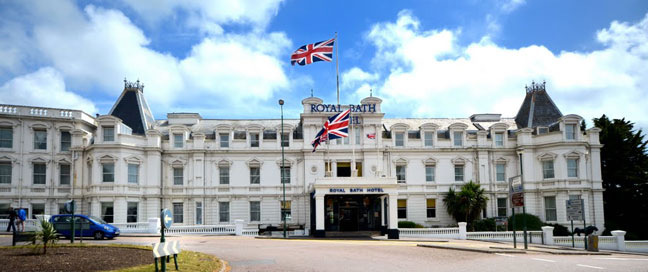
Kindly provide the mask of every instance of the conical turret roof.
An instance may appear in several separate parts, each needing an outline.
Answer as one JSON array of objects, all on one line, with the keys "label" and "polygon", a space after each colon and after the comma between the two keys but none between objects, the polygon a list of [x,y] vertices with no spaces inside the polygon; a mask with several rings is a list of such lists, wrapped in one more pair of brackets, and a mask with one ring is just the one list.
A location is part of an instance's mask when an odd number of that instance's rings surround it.
[{"label": "conical turret roof", "polygon": [[144,135],[146,131],[152,127],[155,121],[148,105],[144,97],[143,92],[144,85],[140,83],[138,79],[136,82],[128,82],[125,78],[124,83],[124,90],[117,101],[113,106],[109,114],[110,115],[115,116],[121,119],[125,125],[129,126],[134,134]]},{"label": "conical turret roof", "polygon": [[538,84],[532,82],[531,86],[526,88],[526,96],[515,118],[518,128],[523,128],[527,127],[531,128],[541,126],[547,127],[552,124],[558,121],[559,118],[563,116],[558,108],[548,94],[545,88],[545,82]]}]

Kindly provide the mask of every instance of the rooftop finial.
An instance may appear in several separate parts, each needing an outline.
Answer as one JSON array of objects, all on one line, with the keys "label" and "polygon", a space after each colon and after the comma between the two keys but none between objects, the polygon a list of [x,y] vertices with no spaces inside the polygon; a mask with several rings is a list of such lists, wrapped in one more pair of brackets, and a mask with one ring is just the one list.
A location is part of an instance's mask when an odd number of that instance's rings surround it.
[{"label": "rooftop finial", "polygon": [[372,89],[370,89],[370,97],[372,97]]},{"label": "rooftop finial", "polygon": [[525,85],[525,89],[527,93],[538,91],[545,91],[546,83],[547,82],[543,80],[542,84],[538,83],[535,83],[535,81],[532,81],[530,86]]},{"label": "rooftop finial", "polygon": [[315,96],[313,94],[313,89],[311,89],[311,97]]},{"label": "rooftop finial", "polygon": [[138,80],[134,82],[129,82],[125,77],[124,82],[124,88],[127,89],[135,89],[140,91],[143,92],[144,84],[139,82],[141,81],[138,78]]}]

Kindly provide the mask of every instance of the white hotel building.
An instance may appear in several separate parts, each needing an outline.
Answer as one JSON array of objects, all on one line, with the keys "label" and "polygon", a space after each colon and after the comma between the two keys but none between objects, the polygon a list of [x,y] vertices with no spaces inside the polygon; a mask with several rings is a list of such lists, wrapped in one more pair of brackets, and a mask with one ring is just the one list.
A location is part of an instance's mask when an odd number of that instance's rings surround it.
[{"label": "white hotel building", "polygon": [[[229,224],[240,218],[251,227],[280,227],[282,220],[283,183],[281,179],[282,163],[285,176],[286,207],[283,211],[290,214],[290,228],[302,228],[317,236],[340,231],[384,231],[392,238],[398,237],[397,224],[398,220],[408,220],[430,227],[457,224],[446,212],[442,198],[449,188],[457,188],[472,179],[486,190],[489,201],[483,216],[490,217],[510,215],[507,180],[519,174],[522,159],[526,210],[547,222],[567,224],[566,199],[584,199],[586,222],[603,229],[604,222],[600,157],[599,129],[580,130],[581,117],[577,115],[562,115],[542,85],[533,84],[526,91],[526,97],[515,118],[503,118],[498,114],[475,114],[467,118],[384,118],[379,97],[368,97],[353,106],[351,137],[324,144],[314,154],[310,144],[326,118],[350,105],[332,106],[315,97],[303,99],[303,113],[297,118],[277,119],[204,119],[197,113],[169,113],[166,120],[155,120],[144,98],[143,86],[129,82],[108,115],[92,116],[76,110],[10,105],[0,105],[0,211],[6,211],[9,206],[27,208],[29,215],[61,213],[64,201],[75,199],[82,213],[99,216],[110,222],[122,223],[144,221],[151,217],[158,217],[161,207],[173,211],[175,224]],[[285,148],[285,161],[281,160],[281,144]]]}]

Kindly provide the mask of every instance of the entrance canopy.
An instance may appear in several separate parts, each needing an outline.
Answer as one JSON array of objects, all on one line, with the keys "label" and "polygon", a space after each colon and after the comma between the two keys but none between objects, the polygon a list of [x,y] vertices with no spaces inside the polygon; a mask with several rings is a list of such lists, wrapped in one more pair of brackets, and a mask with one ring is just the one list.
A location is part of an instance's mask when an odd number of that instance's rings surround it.
[{"label": "entrance canopy", "polygon": [[324,177],[322,178],[317,178],[314,184],[311,185],[311,192],[314,192],[314,197],[329,195],[362,195],[366,194],[389,195],[397,195],[397,191],[398,185],[395,177]]},{"label": "entrance canopy", "polygon": [[326,231],[386,230],[391,238],[398,239],[396,202],[398,194],[398,186],[396,178],[392,177],[325,177],[317,178],[310,188],[314,201],[312,209],[315,219],[315,236],[324,237]]}]

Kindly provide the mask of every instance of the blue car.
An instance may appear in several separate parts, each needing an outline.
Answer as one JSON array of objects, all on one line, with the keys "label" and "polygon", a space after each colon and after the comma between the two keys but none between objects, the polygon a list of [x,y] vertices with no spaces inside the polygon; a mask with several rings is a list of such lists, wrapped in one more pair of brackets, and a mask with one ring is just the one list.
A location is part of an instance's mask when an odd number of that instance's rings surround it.
[{"label": "blue car", "polygon": [[[107,223],[99,217],[75,214],[75,237],[94,237],[94,239],[99,240],[105,238],[112,239],[120,235],[120,231],[118,228]],[[58,233],[66,237],[71,237],[71,222],[72,216],[68,214],[63,214],[59,215],[54,215],[49,219]]]}]

